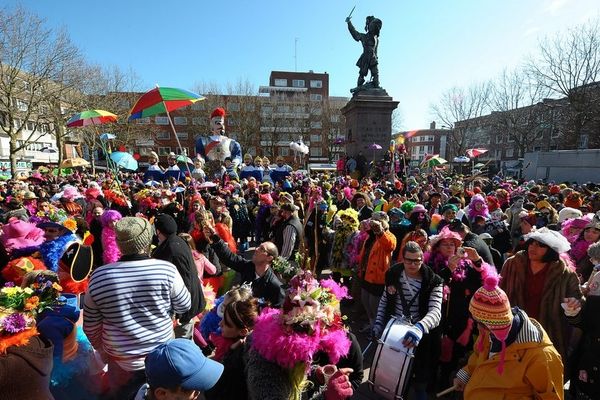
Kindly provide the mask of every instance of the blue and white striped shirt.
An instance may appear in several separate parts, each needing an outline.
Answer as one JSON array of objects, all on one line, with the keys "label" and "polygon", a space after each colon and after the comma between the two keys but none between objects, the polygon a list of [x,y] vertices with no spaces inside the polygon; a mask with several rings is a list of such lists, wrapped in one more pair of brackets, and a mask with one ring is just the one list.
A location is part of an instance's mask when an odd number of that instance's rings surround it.
[{"label": "blue and white striped shirt", "polygon": [[94,348],[104,352],[112,358],[125,370],[133,371],[143,369],[145,356],[157,346],[173,338],[173,329],[172,314],[176,313],[180,314],[189,310],[191,303],[190,295],[184,284],[182,279],[175,266],[168,262],[155,259],[145,259],[136,261],[119,262],[102,266],[92,273],[84,302],[83,329]]}]

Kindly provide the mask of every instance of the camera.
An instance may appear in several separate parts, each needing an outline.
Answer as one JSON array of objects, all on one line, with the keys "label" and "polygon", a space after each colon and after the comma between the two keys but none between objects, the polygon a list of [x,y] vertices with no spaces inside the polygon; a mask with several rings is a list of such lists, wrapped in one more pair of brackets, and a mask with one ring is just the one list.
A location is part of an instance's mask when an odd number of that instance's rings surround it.
[{"label": "camera", "polygon": [[459,247],[457,250],[456,254],[461,257],[464,257],[466,253],[465,249],[463,247]]}]

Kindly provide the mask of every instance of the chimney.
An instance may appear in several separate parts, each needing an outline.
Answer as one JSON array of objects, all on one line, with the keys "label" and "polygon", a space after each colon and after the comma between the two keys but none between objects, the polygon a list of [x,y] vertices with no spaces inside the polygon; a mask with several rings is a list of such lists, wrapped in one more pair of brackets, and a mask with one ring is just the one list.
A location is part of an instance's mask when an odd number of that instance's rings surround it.
[{"label": "chimney", "polygon": [[436,128],[436,123],[437,122],[433,121],[430,124],[430,128],[431,130],[435,130]]}]

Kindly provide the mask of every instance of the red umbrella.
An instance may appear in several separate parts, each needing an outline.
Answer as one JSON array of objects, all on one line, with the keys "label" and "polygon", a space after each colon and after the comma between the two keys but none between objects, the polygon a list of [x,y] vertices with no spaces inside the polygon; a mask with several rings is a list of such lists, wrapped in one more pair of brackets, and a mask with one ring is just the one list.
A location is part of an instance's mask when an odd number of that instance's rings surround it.
[{"label": "red umbrella", "polygon": [[467,156],[471,158],[475,158],[487,152],[488,152],[488,150],[484,148],[473,148],[471,149],[467,149],[466,152]]}]

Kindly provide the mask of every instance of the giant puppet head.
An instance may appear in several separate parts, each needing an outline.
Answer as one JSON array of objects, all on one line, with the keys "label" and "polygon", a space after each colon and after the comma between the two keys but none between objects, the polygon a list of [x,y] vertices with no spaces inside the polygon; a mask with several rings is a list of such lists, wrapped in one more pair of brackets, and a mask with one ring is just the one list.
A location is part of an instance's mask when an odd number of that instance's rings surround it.
[{"label": "giant puppet head", "polygon": [[214,110],[211,114],[210,121],[211,133],[214,135],[221,135],[225,133],[225,110],[219,107]]}]

